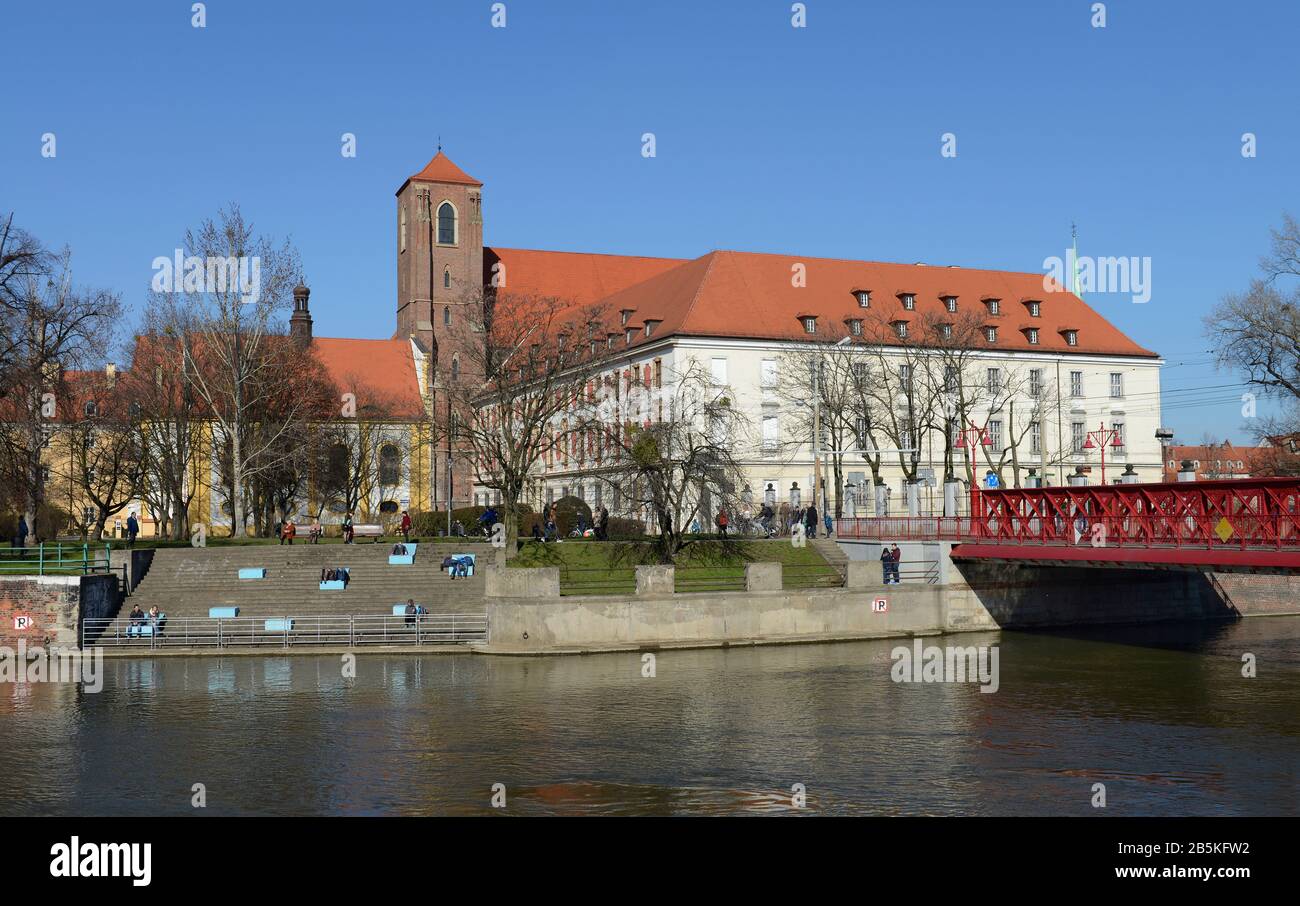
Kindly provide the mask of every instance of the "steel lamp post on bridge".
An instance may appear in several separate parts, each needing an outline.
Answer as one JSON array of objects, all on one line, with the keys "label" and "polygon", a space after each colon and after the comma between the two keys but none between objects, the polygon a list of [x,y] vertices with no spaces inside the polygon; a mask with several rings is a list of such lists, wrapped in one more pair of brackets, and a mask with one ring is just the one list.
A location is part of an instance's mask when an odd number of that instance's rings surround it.
[{"label": "steel lamp post on bridge", "polygon": [[1114,428],[1106,429],[1103,421],[1097,431],[1088,432],[1082,450],[1089,451],[1099,448],[1101,457],[1101,485],[1106,485],[1105,469],[1106,465],[1106,449],[1108,445],[1115,451],[1123,449],[1123,441],[1119,430]]}]

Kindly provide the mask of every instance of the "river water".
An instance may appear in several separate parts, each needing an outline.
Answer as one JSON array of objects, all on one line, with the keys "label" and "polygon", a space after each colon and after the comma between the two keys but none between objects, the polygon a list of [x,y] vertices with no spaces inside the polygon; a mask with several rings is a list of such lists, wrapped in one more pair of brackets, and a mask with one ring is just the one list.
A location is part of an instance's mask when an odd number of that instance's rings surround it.
[{"label": "river water", "polygon": [[[1221,815],[1300,814],[1300,617],[1050,633],[989,633],[927,638],[925,645],[998,646],[999,689],[987,694],[971,683],[895,683],[891,678],[893,641],[658,652],[650,678],[639,654],[515,659],[464,655],[358,656],[355,678],[344,678],[340,657],[212,657],[106,660],[103,691],[92,695],[73,685],[0,685],[0,814],[143,815],[192,813],[195,784],[203,784],[208,814],[727,814]],[[1257,677],[1242,677],[1242,654],[1254,654]],[[1096,783],[1105,784],[1106,808],[1093,808]],[[503,784],[505,808],[492,808],[494,784]],[[802,784],[807,804],[796,809],[792,791]]]}]

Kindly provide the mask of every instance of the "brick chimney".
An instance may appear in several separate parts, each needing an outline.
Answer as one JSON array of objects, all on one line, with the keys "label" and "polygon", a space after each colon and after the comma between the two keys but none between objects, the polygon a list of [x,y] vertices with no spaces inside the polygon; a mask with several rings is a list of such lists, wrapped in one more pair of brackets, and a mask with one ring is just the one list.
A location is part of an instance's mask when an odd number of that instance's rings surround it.
[{"label": "brick chimney", "polygon": [[299,346],[304,347],[310,345],[312,338],[312,319],[309,312],[309,303],[310,289],[300,282],[293,290],[294,308],[289,322],[290,336]]}]

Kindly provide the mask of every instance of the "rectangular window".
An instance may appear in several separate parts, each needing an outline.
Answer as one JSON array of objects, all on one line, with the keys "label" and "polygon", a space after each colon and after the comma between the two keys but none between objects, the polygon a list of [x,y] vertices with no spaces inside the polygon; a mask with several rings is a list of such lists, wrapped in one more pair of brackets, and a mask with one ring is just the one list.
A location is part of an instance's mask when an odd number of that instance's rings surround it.
[{"label": "rectangular window", "polygon": [[866,451],[868,442],[867,433],[867,421],[865,417],[859,416],[855,418],[854,427],[858,449]]},{"label": "rectangular window", "polygon": [[1040,397],[1042,390],[1042,369],[1035,368],[1030,370],[1029,375],[1029,397],[1036,399]]},{"label": "rectangular window", "polygon": [[1111,398],[1121,398],[1124,396],[1123,385],[1123,374],[1112,372],[1110,375],[1110,394]]},{"label": "rectangular window", "polygon": [[1077,332],[1072,330],[1065,332],[1066,343],[1070,346],[1077,346]]},{"label": "rectangular window", "polygon": [[816,317],[811,316],[803,318],[803,322],[805,331],[810,334],[816,333]]},{"label": "rectangular window", "polygon": [[761,389],[775,389],[779,386],[778,379],[778,364],[776,360],[772,359],[765,359],[761,361],[760,375],[761,385]]},{"label": "rectangular window", "polygon": [[900,385],[905,392],[909,392],[912,386],[913,367],[909,364],[904,364],[899,366],[899,377]]},{"label": "rectangular window", "polygon": [[1030,316],[1035,318],[1040,317],[1040,303],[1036,301],[1032,301],[1028,303],[1028,308]]},{"label": "rectangular window", "polygon": [[857,294],[858,303],[861,308],[868,308],[870,303],[870,295],[869,291],[859,290]]},{"label": "rectangular window", "polygon": [[907,322],[901,321],[895,323],[898,338],[906,338],[908,334],[907,326]]},{"label": "rectangular window", "polygon": [[1003,448],[1002,440],[1003,432],[1003,424],[1001,420],[991,420],[988,424],[988,434],[991,447],[993,452],[1000,452]]},{"label": "rectangular window", "polygon": [[957,298],[954,296],[946,296],[943,301],[948,312],[957,312]]},{"label": "rectangular window", "polygon": [[1000,314],[1000,300],[996,299],[990,299],[987,301],[989,313],[996,316]]},{"label": "rectangular window", "polygon": [[1115,433],[1113,449],[1117,452],[1122,452],[1125,446],[1125,427],[1123,422],[1113,422],[1112,427]]},{"label": "rectangular window", "polygon": [[1041,427],[1039,422],[1033,422],[1030,426],[1030,454],[1037,455],[1041,454]]},{"label": "rectangular window", "polygon": [[862,336],[862,321],[857,319],[852,319],[849,321],[850,333],[854,336]]},{"label": "rectangular window", "polygon": [[779,421],[779,416],[774,413],[762,415],[762,441],[763,451],[769,453],[774,452],[778,449],[780,436]]},{"label": "rectangular window", "polygon": [[990,394],[996,394],[1000,392],[1002,383],[1001,376],[1001,372],[999,368],[987,368],[987,388]]},{"label": "rectangular window", "polygon": [[727,358],[711,358],[711,370],[712,382],[714,386],[725,386],[727,383]]},{"label": "rectangular window", "polygon": [[996,342],[997,338],[997,328],[990,326],[985,328],[985,334],[987,342]]},{"label": "rectangular window", "polygon": [[1026,331],[1027,338],[1030,345],[1037,345],[1039,342],[1039,332],[1037,328],[1031,328]]},{"label": "rectangular window", "polygon": [[853,365],[855,378],[859,385],[865,384],[868,376],[867,363],[863,362],[857,362]]},{"label": "rectangular window", "polygon": [[1083,397],[1083,371],[1070,371],[1070,393],[1072,397]]},{"label": "rectangular window", "polygon": [[951,339],[952,335],[952,325],[948,324],[940,325],[940,330],[941,336],[945,339]]},{"label": "rectangular window", "polygon": [[1071,424],[1071,452],[1077,454],[1082,453],[1085,441],[1085,426],[1083,421],[1073,421]]},{"label": "rectangular window", "polygon": [[902,294],[902,303],[905,310],[915,310],[915,294]]}]

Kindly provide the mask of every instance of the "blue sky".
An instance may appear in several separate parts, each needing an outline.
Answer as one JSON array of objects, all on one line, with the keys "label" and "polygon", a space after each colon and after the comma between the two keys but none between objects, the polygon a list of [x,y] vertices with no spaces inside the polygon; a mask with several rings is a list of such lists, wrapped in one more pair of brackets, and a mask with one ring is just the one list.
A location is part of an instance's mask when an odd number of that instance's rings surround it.
[{"label": "blue sky", "polygon": [[[134,306],[145,297],[154,256],[171,254],[188,226],[235,200],[263,233],[291,237],[303,255],[318,334],[388,337],[395,321],[394,190],[433,155],[439,134],[448,156],[484,182],[486,241],[503,246],[690,257],[718,248],[1038,271],[1046,256],[1063,254],[1075,221],[1082,255],[1151,257],[1152,299],[1139,306],[1126,294],[1089,294],[1088,301],[1140,343],[1165,355],[1166,422],[1188,443],[1208,432],[1243,441],[1239,376],[1213,371],[1200,319],[1224,292],[1245,288],[1284,210],[1300,216],[1300,89],[1291,46],[1300,29],[1300,3],[1151,0],[1108,2],[1106,28],[1091,27],[1091,0],[913,0],[890,2],[807,0],[807,28],[791,28],[791,2],[506,0],[507,27],[491,28],[491,0],[353,3],[209,0],[206,29],[191,28],[190,1],[11,3],[4,14],[7,97],[0,121],[0,207],[50,244],[72,246],[78,281],[116,289]],[[339,154],[343,132],[357,135],[357,158]],[[1258,157],[1242,158],[1243,132],[1257,135]],[[39,154],[45,132],[57,135],[57,158]],[[957,136],[957,157],[940,156],[942,134]],[[644,132],[656,135],[657,157],[640,156]]]}]

